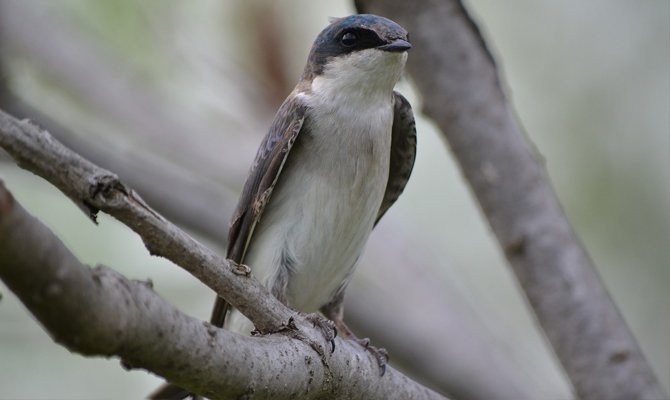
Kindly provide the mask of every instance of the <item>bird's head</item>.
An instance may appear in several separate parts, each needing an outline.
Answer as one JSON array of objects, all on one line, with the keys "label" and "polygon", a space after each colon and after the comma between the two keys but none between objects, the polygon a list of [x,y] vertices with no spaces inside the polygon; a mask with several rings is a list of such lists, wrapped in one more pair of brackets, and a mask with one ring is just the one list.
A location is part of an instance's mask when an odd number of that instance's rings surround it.
[{"label": "bird's head", "polygon": [[411,47],[406,30],[396,23],[386,18],[369,14],[361,14],[334,19],[318,36],[313,44],[303,76],[303,80],[312,81],[320,80],[345,86],[356,87],[365,91],[390,91],[399,79],[407,58],[407,52]]}]

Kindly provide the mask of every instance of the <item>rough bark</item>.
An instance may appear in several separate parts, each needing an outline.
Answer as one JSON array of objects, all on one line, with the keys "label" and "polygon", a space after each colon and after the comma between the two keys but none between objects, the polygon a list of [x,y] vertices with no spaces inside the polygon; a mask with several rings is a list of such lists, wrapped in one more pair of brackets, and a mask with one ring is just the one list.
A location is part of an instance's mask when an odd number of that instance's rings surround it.
[{"label": "rough bark", "polygon": [[663,399],[665,395],[627,326],[598,276],[592,262],[565,216],[549,182],[538,155],[525,137],[502,90],[496,65],[478,29],[459,0],[441,1],[361,0],[355,2],[359,10],[387,16],[404,26],[410,33],[413,45],[407,68],[423,98],[423,112],[436,123],[443,133],[504,252],[541,325],[572,382],[578,397],[586,399]]},{"label": "rough bark", "polygon": [[82,264],[47,227],[26,212],[0,183],[0,277],[44,326],[54,340],[70,350],[86,355],[119,356],[125,368],[145,368],[197,393],[216,399],[260,398],[265,399],[309,399],[338,398],[361,399],[439,399],[443,397],[413,382],[392,368],[381,378],[377,364],[351,341],[337,340],[337,351],[320,355],[311,348],[309,340],[296,340],[299,330],[287,329],[280,333],[261,337],[240,336],[185,315],[157,295],[149,282],[130,281],[108,267],[100,266],[92,269]]}]

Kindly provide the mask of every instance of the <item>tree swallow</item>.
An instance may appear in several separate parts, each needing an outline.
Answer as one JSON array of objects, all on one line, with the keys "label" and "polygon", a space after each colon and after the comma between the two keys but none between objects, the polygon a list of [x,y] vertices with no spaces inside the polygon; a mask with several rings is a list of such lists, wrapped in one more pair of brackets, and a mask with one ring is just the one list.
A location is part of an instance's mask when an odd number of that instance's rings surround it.
[{"label": "tree swallow", "polygon": [[[280,107],[257,153],[231,221],[227,254],[232,261],[250,266],[253,275],[268,287],[274,296],[291,308],[307,313],[321,311],[335,326],[342,336],[355,338],[343,322],[343,295],[373,227],[401,194],[410,176],[416,153],[416,130],[411,106],[403,96],[393,90],[403,71],[410,45],[406,30],[391,20],[378,16],[366,14],[335,19],[318,35],[311,50],[301,79]],[[253,328],[251,322],[218,297],[211,320],[215,324],[247,335]],[[383,366],[382,353],[374,353]]]}]

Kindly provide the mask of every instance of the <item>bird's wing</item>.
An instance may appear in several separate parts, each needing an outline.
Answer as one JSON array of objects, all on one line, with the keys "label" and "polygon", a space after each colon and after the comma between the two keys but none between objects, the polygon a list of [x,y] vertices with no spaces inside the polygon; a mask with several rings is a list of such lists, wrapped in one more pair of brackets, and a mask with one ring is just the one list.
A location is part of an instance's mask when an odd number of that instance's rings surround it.
[{"label": "bird's wing", "polygon": [[[280,107],[268,132],[260,146],[230,223],[228,241],[227,258],[238,263],[242,263],[255,227],[271,197],[272,192],[293,145],[303,125],[307,105],[297,96],[290,96]],[[222,326],[224,321],[228,306],[222,298],[218,297],[212,314],[211,323],[217,326]]]},{"label": "bird's wing", "polygon": [[392,135],[389,176],[384,196],[375,222],[375,226],[386,212],[400,196],[404,189],[408,181],[412,171],[416,154],[416,131],[414,115],[410,104],[402,95],[394,91],[394,115],[392,127]]}]

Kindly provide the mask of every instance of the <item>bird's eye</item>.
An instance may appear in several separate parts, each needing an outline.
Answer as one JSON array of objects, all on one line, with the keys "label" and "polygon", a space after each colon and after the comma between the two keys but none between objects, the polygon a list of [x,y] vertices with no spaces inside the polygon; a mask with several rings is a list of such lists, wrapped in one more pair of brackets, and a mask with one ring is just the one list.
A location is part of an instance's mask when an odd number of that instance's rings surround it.
[{"label": "bird's eye", "polygon": [[350,47],[354,45],[358,39],[357,35],[351,32],[348,32],[343,35],[342,36],[340,40],[341,44],[347,47]]}]

